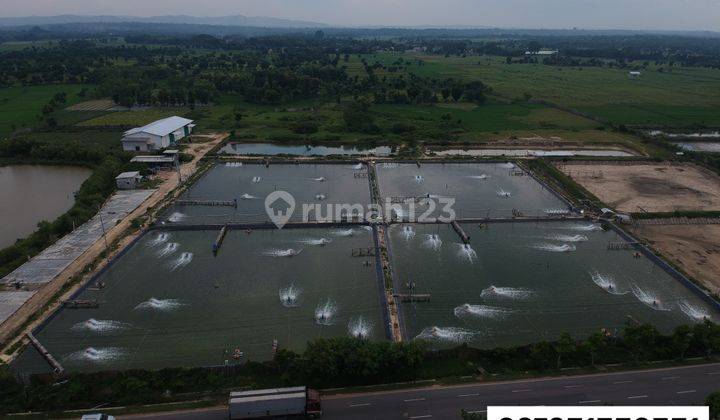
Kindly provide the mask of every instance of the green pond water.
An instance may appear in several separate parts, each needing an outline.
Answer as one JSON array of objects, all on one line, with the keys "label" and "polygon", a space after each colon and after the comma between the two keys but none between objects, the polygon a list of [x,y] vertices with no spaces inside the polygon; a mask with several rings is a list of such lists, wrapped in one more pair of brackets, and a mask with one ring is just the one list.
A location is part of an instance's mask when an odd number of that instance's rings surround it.
[{"label": "green pond water", "polygon": [[401,293],[431,293],[431,302],[403,303],[401,311],[404,319],[405,333],[408,338],[423,337],[441,347],[466,342],[478,347],[491,347],[524,344],[541,340],[553,340],[565,331],[579,338],[606,327],[611,333],[622,329],[628,319],[651,323],[665,332],[679,325],[699,321],[706,315],[717,322],[720,315],[684,286],[646,258],[635,258],[633,251],[607,251],[607,243],[622,241],[615,232],[600,230],[588,222],[546,222],[542,223],[493,223],[484,228],[471,224],[461,225],[471,239],[471,248],[464,249],[457,234],[447,225],[394,225],[389,230],[392,261]]},{"label": "green pond water", "polygon": [[[211,245],[218,231],[165,231],[148,233],[98,279],[107,285],[100,291],[86,290],[78,299],[94,299],[101,303],[98,309],[63,309],[37,335],[38,339],[70,371],[222,365],[238,349],[254,361],[271,359],[273,340],[277,340],[280,347],[302,351],[308,340],[320,337],[344,336],[359,333],[378,341],[385,338],[374,257],[351,257],[353,248],[372,246],[372,233],[361,226],[353,229],[304,229],[256,230],[249,234],[242,231],[229,231],[217,257],[212,256]],[[31,347],[17,362],[14,367],[24,372],[41,372],[47,370],[47,365]]]},{"label": "green pond water", "polygon": [[[261,164],[235,163],[217,164],[199,179],[182,198],[194,200],[238,200],[238,208],[223,206],[211,207],[205,206],[175,205],[165,215],[165,222],[179,224],[222,224],[230,222],[241,223],[251,223],[264,222],[269,220],[265,207],[265,198],[272,192],[281,190],[290,193],[296,202],[291,220],[300,221],[303,217],[302,204],[321,206],[320,217],[327,216],[327,204],[360,204],[365,207],[370,202],[369,183],[366,176],[367,170],[364,165],[346,163],[342,164],[272,164],[268,167]],[[309,221],[315,220],[317,213],[310,213]]]},{"label": "green pond water", "polygon": [[[451,197],[455,199],[454,209],[457,218],[506,217],[513,215],[513,210],[521,212],[523,216],[544,217],[554,213],[567,212],[567,206],[551,192],[511,163],[422,163],[419,167],[415,164],[377,163],[376,168],[381,196],[385,198],[400,197]],[[416,214],[425,211],[426,207],[416,205]],[[409,211],[406,205],[405,210]]]}]

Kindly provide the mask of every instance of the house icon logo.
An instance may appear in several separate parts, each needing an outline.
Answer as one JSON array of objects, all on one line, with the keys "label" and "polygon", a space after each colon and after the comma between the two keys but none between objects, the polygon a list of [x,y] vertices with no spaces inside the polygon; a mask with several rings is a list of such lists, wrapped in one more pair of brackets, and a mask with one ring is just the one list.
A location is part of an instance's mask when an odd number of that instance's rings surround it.
[{"label": "house icon logo", "polygon": [[280,190],[281,191],[274,191],[267,196],[265,200],[265,206],[266,212],[272,222],[280,229],[282,229],[292,216],[296,205],[294,197],[288,192]]}]

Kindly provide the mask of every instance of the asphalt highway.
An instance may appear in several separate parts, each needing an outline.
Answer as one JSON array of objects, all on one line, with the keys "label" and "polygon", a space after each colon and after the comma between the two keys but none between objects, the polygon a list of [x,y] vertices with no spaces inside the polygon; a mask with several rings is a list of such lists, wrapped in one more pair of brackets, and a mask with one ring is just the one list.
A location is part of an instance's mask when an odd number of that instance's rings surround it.
[{"label": "asphalt highway", "polygon": [[[352,394],[330,395],[323,398],[323,419],[459,419],[461,409],[483,412],[491,405],[700,405],[707,395],[720,389],[720,364],[703,365],[650,370],[501,382],[480,383]],[[178,412],[128,417],[133,418],[190,419],[227,419],[227,408],[218,407],[185,412]]]}]

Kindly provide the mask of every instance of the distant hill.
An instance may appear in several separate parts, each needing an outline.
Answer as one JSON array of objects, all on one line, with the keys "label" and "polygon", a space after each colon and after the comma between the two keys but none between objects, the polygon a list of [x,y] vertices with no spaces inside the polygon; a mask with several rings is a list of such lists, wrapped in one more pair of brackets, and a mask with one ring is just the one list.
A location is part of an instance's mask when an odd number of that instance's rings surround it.
[{"label": "distant hill", "polygon": [[174,15],[147,17],[119,16],[101,16],[63,15],[57,16],[0,17],[0,27],[29,26],[59,25],[75,23],[155,23],[180,24],[256,27],[279,28],[317,28],[330,26],[323,23],[267,17],[250,17],[241,15],[214,17],[198,17],[183,15]]}]

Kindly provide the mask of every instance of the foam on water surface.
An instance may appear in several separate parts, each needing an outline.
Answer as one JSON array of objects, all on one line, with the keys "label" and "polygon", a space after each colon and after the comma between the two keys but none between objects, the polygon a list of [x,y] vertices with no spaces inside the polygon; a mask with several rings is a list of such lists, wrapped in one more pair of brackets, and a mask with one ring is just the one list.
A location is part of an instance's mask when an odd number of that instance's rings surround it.
[{"label": "foam on water surface", "polygon": [[85,331],[97,333],[107,333],[127,328],[130,326],[128,323],[112,320],[99,320],[91,318],[85,321],[77,323],[73,325],[72,330],[79,331]]},{"label": "foam on water surface", "polygon": [[290,248],[286,249],[275,249],[264,252],[263,255],[271,257],[293,257],[299,255],[302,251],[302,249],[297,249]]},{"label": "foam on water surface", "polygon": [[512,310],[496,307],[484,305],[473,305],[466,303],[456,307],[454,311],[455,316],[459,318],[471,317],[478,318],[496,318],[503,317],[513,312]]},{"label": "foam on water surface", "polygon": [[422,329],[422,331],[415,339],[431,341],[437,341],[453,343],[462,343],[470,341],[480,334],[479,333],[462,328],[454,327],[443,327],[433,326]]},{"label": "foam on water surface", "polygon": [[358,318],[350,320],[348,324],[348,332],[350,336],[355,338],[362,339],[366,339],[370,337],[372,332],[373,324],[365,319],[361,315]]},{"label": "foam on water surface", "polygon": [[279,297],[282,305],[288,308],[300,306],[299,302],[299,298],[303,291],[292,283],[291,285],[285,288],[279,290]]},{"label": "foam on water surface", "polygon": [[315,310],[315,320],[318,325],[322,325],[327,326],[334,324],[334,318],[337,313],[337,305],[331,299],[327,299],[326,301],[318,304]]},{"label": "foam on water surface", "polygon": [[115,347],[102,347],[98,348],[92,347],[88,347],[73,353],[67,356],[67,359],[77,361],[95,363],[111,362],[124,356],[125,351],[123,349]]},{"label": "foam on water surface", "polygon": [[533,246],[535,249],[548,252],[563,253],[576,251],[576,246],[572,244],[559,244],[545,243],[541,243]]},{"label": "foam on water surface", "polygon": [[148,310],[167,311],[171,311],[176,309],[184,305],[183,303],[176,299],[158,299],[153,297],[146,301],[139,304],[134,308],[137,310]]},{"label": "foam on water surface", "polygon": [[618,295],[623,295],[629,293],[628,291],[620,291],[616,282],[612,276],[595,271],[590,273],[592,279],[595,284],[607,292],[611,294]]},{"label": "foam on water surface", "polygon": [[179,257],[170,263],[170,269],[173,271],[183,267],[189,264],[193,261],[194,254],[190,252],[183,252]]},{"label": "foam on water surface", "polygon": [[646,289],[643,289],[636,285],[632,285],[631,290],[632,288],[633,295],[641,302],[647,306],[655,310],[662,311],[669,311],[670,309],[665,306],[658,296],[651,291]]},{"label": "foam on water surface", "polygon": [[523,300],[527,299],[533,296],[534,292],[528,289],[521,288],[505,287],[498,287],[493,285],[481,291],[480,296],[484,298],[491,299],[500,299]]},{"label": "foam on water surface", "polygon": [[710,314],[705,310],[686,301],[681,301],[679,304],[681,311],[690,318],[696,321],[700,322],[706,320],[712,320]]}]

